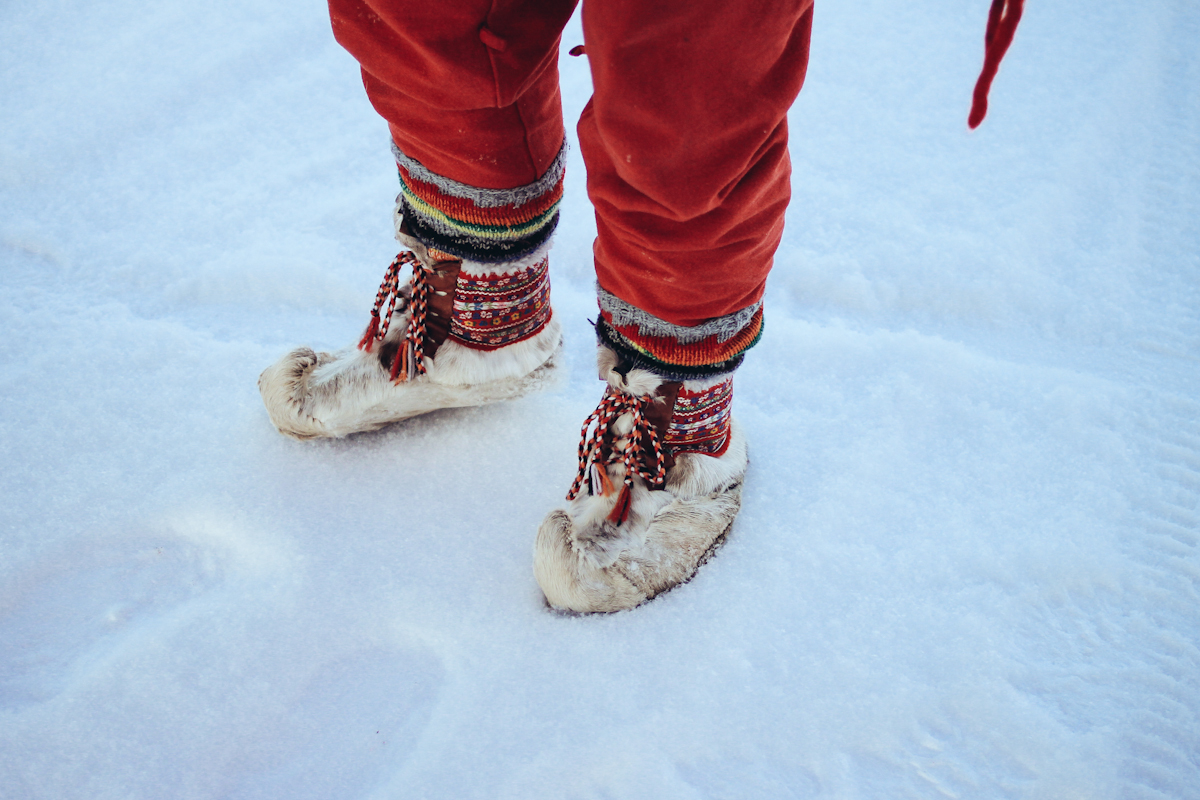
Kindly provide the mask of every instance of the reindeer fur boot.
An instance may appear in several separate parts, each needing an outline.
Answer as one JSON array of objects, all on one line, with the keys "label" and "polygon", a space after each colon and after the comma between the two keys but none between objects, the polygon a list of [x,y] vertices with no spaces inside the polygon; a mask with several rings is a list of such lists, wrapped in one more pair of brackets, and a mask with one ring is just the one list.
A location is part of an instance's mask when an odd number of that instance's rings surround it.
[{"label": "reindeer fur boot", "polygon": [[[260,375],[259,387],[272,422],[282,433],[299,438],[346,436],[437,409],[479,405],[520,396],[547,382],[561,344],[560,327],[551,314],[547,255],[559,215],[566,156],[565,143],[549,169],[533,183],[511,189],[487,189],[465,184],[434,173],[393,145],[401,186],[394,215],[397,238],[411,250],[398,256],[388,270],[376,300],[369,325],[358,346],[335,353],[319,353],[307,348],[295,349]],[[399,270],[410,264],[414,274],[407,286],[401,287]]]},{"label": "reindeer fur boot", "polygon": [[[334,353],[316,352],[306,347],[295,349],[261,374],[258,385],[271,420],[280,432],[299,439],[346,436],[442,408],[474,406],[519,397],[550,381],[561,346],[561,328],[550,312],[547,243],[525,258],[500,264],[445,258],[412,237],[402,225],[396,237],[412,249],[393,260],[378,294],[369,325],[359,345]],[[407,287],[399,284],[399,270],[407,263],[414,273]]]},{"label": "reindeer fur boot", "polygon": [[549,513],[538,531],[534,556],[534,574],[551,607],[578,612],[609,612],[632,608],[690,579],[725,538],[740,507],[741,484],[748,464],[746,440],[730,415],[732,377],[680,382],[668,381],[648,370],[624,367],[613,350],[601,346],[598,355],[599,376],[608,383],[604,400],[584,425],[579,472],[569,494],[567,508]]}]

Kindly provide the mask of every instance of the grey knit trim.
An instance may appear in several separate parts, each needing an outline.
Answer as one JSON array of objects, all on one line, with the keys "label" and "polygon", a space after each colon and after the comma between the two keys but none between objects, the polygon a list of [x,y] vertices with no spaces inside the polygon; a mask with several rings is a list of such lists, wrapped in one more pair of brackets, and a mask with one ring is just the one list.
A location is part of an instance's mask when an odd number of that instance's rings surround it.
[{"label": "grey knit trim", "polygon": [[493,208],[507,205],[520,206],[542,197],[563,178],[567,153],[567,144],[564,136],[563,145],[547,171],[533,183],[510,189],[489,189],[471,186],[433,173],[419,162],[405,155],[393,141],[392,150],[398,164],[417,180],[435,185],[443,194],[470,200],[479,208]]},{"label": "grey knit trim", "polygon": [[625,327],[636,325],[641,335],[672,338],[681,344],[692,344],[714,335],[722,342],[730,340],[745,328],[762,305],[761,300],[748,307],[728,315],[711,319],[697,326],[690,327],[677,325],[655,317],[606,291],[597,284],[598,299],[601,310],[611,315],[614,325]]}]

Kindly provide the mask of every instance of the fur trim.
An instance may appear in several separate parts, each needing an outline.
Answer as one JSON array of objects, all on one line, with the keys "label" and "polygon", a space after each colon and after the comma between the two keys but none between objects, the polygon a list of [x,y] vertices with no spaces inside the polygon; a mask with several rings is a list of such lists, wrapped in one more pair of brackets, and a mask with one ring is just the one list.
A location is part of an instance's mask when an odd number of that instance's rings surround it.
[{"label": "fur trim", "polygon": [[[691,454],[681,455],[668,475],[666,490],[652,492],[640,478],[635,478],[628,517],[619,527],[606,519],[617,499],[616,492],[605,496],[582,494],[565,509],[550,513],[540,527],[534,549],[534,573],[551,607],[580,612],[610,612],[632,608],[690,579],[727,534],[740,507],[741,485],[748,463],[746,441],[736,421],[731,425],[730,446],[720,458]],[[608,474],[615,486],[624,478],[624,467],[619,463],[608,466]]]},{"label": "fur trim", "polygon": [[538,263],[547,257],[551,248],[553,240],[553,235],[527,255],[507,261],[494,263],[482,262],[464,258],[462,262],[461,272],[474,277],[485,277],[491,275],[497,275],[501,276],[513,274],[527,269]]},{"label": "fur trim", "polygon": [[529,373],[547,361],[560,346],[562,338],[561,327],[556,316],[552,316],[539,334],[496,350],[481,350],[467,347],[448,337],[439,347],[435,359],[426,358],[427,374],[431,382],[448,386],[465,386],[514,378]]},{"label": "fur trim", "polygon": [[652,395],[663,382],[662,377],[646,370],[633,369],[624,375],[617,371],[619,356],[609,348],[600,345],[597,350],[597,365],[600,379],[605,380],[614,391],[626,393],[638,397]]},{"label": "fur trim", "polygon": [[690,392],[698,392],[710,389],[728,379],[730,372],[725,374],[694,379],[690,379],[683,382],[683,388]]},{"label": "fur trim", "polygon": [[[308,348],[295,349],[261,374],[258,385],[271,420],[280,432],[296,438],[338,437],[382,427],[387,424],[438,409],[473,406],[515,398],[546,386],[554,377],[561,348],[561,329],[554,317],[540,333],[524,341],[492,351],[473,350],[448,340],[439,348],[436,358],[425,358],[426,374],[402,383],[393,382],[387,369],[380,363],[378,346],[369,353],[352,347],[337,353],[318,353]],[[408,313],[396,313],[384,344],[401,340],[408,321]]]},{"label": "fur trim", "polygon": [[601,380],[610,381],[609,375],[615,373],[619,364],[619,357],[612,349],[602,346],[597,346],[597,358],[598,376]]},{"label": "fur trim", "polygon": [[[717,458],[698,453],[683,453],[675,456],[675,465],[667,474],[667,490],[677,497],[684,498],[700,497],[713,491],[712,487],[726,486],[741,481],[747,464],[747,443],[739,425],[733,422],[730,427],[729,443],[725,455]],[[731,452],[735,453],[732,459],[725,458]]]}]

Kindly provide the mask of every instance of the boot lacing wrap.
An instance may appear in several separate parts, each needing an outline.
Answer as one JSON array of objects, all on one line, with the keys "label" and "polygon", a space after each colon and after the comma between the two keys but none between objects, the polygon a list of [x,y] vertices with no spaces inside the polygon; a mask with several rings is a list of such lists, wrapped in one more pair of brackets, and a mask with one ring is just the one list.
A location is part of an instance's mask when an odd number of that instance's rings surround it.
[{"label": "boot lacing wrap", "polygon": [[[410,380],[426,372],[424,361],[424,345],[426,333],[426,319],[430,287],[427,279],[428,267],[421,263],[415,253],[409,251],[398,254],[388,267],[371,312],[371,319],[358,347],[369,353],[377,342],[382,342],[386,336],[397,301],[403,293],[399,283],[399,274],[403,264],[411,265],[412,275],[409,285],[409,303],[410,317],[402,346],[398,350],[391,366],[390,375],[395,382]],[[388,306],[386,315],[381,316],[380,311],[386,301]]]},{"label": "boot lacing wrap", "polygon": [[[583,423],[579,452],[579,468],[566,500],[574,500],[578,495],[586,478],[590,495],[606,496],[614,490],[607,474],[607,465],[619,462],[624,466],[624,480],[618,500],[608,518],[618,525],[628,516],[634,475],[640,477],[652,486],[662,486],[667,478],[663,453],[657,431],[644,412],[648,404],[656,401],[653,395],[638,396],[613,390],[610,386],[595,411]],[[605,435],[613,427],[616,438],[606,460],[603,454]],[[656,468],[652,471],[643,464],[643,454],[648,447],[653,450]],[[618,424],[627,416],[626,425]]]}]

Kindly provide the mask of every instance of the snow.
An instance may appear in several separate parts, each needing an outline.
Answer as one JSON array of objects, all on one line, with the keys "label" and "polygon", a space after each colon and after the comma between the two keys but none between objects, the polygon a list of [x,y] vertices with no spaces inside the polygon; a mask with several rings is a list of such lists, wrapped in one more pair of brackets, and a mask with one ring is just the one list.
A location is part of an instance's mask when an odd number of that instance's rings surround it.
[{"label": "snow", "polygon": [[[571,483],[578,426],[600,396],[591,363],[591,215],[575,148],[552,270],[555,307],[567,330],[568,379],[549,392],[502,406],[441,413],[345,441],[297,444],[272,430],[254,387],[259,371],[296,343],[338,348],[357,338],[395,245],[388,230],[396,180],[383,125],[364,98],[355,64],[333,41],[322,3],[212,2],[48,0],[0,9],[0,537],[0,796],[7,798],[1200,798],[1200,109],[1200,7],[1176,0],[1131,4],[1031,3],[995,84],[988,119],[972,134],[964,124],[981,55],[986,2],[819,4],[808,83],[791,115],[794,197],[767,299],[767,335],[739,373],[735,408],[753,447],[743,511],[726,547],[691,583],[633,612],[601,617],[560,617],[543,609],[530,564],[535,527]],[[586,59],[561,59],[569,136],[589,92]],[[563,49],[582,41],[576,18]]]}]

